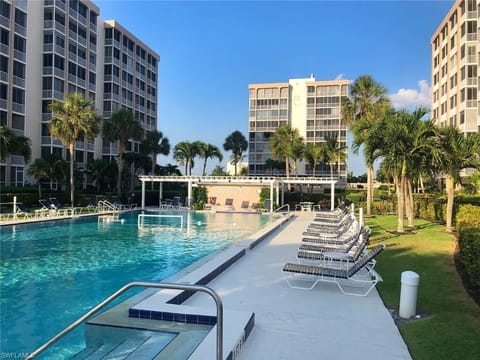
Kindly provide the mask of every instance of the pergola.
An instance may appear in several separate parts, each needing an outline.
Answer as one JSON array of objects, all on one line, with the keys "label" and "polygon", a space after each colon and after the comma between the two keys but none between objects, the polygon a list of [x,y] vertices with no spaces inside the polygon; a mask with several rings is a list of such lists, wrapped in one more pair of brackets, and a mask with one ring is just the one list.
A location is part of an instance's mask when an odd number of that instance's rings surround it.
[{"label": "pergola", "polygon": [[[192,200],[192,188],[197,186],[218,184],[223,185],[235,184],[236,185],[268,185],[270,188],[270,212],[273,212],[274,194],[276,192],[276,203],[283,205],[284,201],[285,184],[292,184],[323,185],[330,185],[331,193],[331,210],[334,210],[334,203],[335,185],[338,180],[331,178],[309,177],[244,177],[214,176],[162,176],[142,175],[138,177],[142,184],[142,192],[141,207],[145,209],[145,184],[148,182],[159,182],[159,198],[162,199],[162,184],[165,182],[183,182],[188,184],[188,193],[186,203],[190,207]],[[279,198],[281,195],[281,202]]]}]

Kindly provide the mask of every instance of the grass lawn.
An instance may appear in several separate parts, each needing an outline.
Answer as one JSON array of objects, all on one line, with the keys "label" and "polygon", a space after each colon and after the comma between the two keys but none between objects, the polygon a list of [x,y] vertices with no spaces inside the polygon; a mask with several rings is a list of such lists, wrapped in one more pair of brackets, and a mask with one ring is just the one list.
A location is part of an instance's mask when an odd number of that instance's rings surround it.
[{"label": "grass lawn", "polygon": [[410,234],[399,235],[388,232],[396,229],[396,216],[381,216],[367,219],[366,224],[372,229],[371,244],[382,242],[387,245],[386,250],[379,255],[376,270],[382,275],[384,282],[376,285],[387,308],[398,310],[400,297],[400,281],[402,272],[408,270],[414,271],[420,275],[420,284],[418,290],[417,313],[424,315],[422,319],[399,324],[399,329],[415,360],[428,359],[449,359],[480,359],[480,307],[468,296],[456,271],[453,258],[456,242],[455,237],[444,232],[444,226],[434,224],[421,220],[416,220],[415,224],[417,228]]}]

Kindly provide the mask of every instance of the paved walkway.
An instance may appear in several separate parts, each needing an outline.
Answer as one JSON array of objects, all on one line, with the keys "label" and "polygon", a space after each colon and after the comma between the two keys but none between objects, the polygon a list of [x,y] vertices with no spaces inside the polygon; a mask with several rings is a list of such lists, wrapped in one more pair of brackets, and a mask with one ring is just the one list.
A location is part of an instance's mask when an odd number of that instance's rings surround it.
[{"label": "paved walkway", "polygon": [[[264,241],[213,281],[209,285],[219,293],[223,300],[225,309],[251,311],[255,312],[255,325],[241,353],[241,358],[250,360],[279,359],[369,359],[411,359],[409,352],[394,322],[375,289],[367,297],[360,297],[343,295],[335,284],[320,283],[311,291],[292,289],[286,283],[281,270],[286,262],[295,262],[295,256],[302,232],[313,219],[313,213],[298,213],[293,220],[284,225],[277,233]],[[212,300],[205,295],[197,294],[185,304],[198,306],[211,305]]]}]

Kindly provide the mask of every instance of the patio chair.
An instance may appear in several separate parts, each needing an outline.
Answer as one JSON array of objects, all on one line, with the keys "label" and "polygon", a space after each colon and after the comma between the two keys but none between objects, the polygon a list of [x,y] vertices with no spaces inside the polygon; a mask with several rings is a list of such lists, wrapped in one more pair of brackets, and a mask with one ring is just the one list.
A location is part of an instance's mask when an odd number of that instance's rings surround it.
[{"label": "patio chair", "polygon": [[[369,265],[380,252],[384,250],[385,245],[381,244],[369,250],[364,254],[355,262],[343,262],[338,266],[319,266],[294,263],[286,263],[283,269],[283,274],[288,273],[285,277],[288,285],[292,288],[307,290],[313,289],[318,282],[331,282],[336,284],[344,295],[367,296],[379,281],[383,281],[380,275],[374,270]],[[346,286],[354,287],[357,291],[347,291]],[[306,282],[308,286],[301,286],[297,284],[302,281]],[[300,277],[307,280],[299,280]]]},{"label": "patio chair", "polygon": [[49,199],[51,203],[51,208],[55,210],[56,211],[58,215],[68,215],[69,211],[73,216],[74,212],[74,208],[70,207],[64,207],[62,203],[56,198],[54,197],[50,197]]},{"label": "patio chair", "polygon": [[18,215],[23,215],[25,219],[26,218],[30,218],[33,217],[33,214],[31,213],[30,212],[23,203],[16,203],[16,208],[14,216],[15,219]]}]

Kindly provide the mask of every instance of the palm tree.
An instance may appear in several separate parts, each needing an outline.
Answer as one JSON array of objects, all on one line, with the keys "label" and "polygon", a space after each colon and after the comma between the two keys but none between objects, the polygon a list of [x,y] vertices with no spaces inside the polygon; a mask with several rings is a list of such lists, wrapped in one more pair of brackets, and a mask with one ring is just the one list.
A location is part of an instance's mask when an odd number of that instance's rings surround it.
[{"label": "palm tree", "polygon": [[333,173],[334,165],[344,161],[346,158],[346,152],[345,154],[346,147],[340,145],[338,141],[338,134],[328,134],[325,138],[325,156],[328,160],[329,165],[330,169],[330,177],[333,178]]},{"label": "palm tree", "polygon": [[[378,83],[369,75],[362,75],[353,82],[351,89],[351,98],[345,98],[342,108],[343,121],[350,127],[354,136],[354,150],[358,152],[360,146],[365,145],[369,138],[368,134],[371,124],[381,119],[387,110],[391,107],[388,99],[386,95],[387,91],[382,85]],[[368,152],[364,147],[364,155],[367,168],[367,204],[366,215],[371,217],[371,206],[373,199],[373,188],[374,172],[373,167],[374,159],[371,159],[372,149]]]},{"label": "palm tree", "polygon": [[30,166],[27,172],[27,175],[34,177],[36,179],[38,187],[38,191],[39,199],[43,198],[42,197],[41,187],[41,183],[48,180],[50,176],[50,171],[49,165],[46,160],[45,160],[41,158],[37,158]]},{"label": "palm tree", "polygon": [[[106,185],[109,179],[111,181],[111,177],[109,173],[109,169],[113,163],[105,159],[93,159],[87,163],[86,169],[84,170],[87,175],[89,179],[94,185],[97,193],[99,193],[103,190],[109,189],[109,186]],[[116,174],[116,168],[114,172]]]},{"label": "palm tree", "polygon": [[237,166],[244,158],[243,152],[245,152],[248,148],[248,142],[243,134],[239,131],[234,131],[226,138],[223,147],[225,151],[232,151],[232,154],[230,158],[231,164],[235,165],[235,176],[237,176]]},{"label": "palm tree", "polygon": [[144,131],[139,121],[135,119],[132,111],[123,108],[112,114],[111,118],[104,120],[103,127],[103,134],[104,138],[111,142],[118,141],[118,155],[116,159],[118,168],[117,187],[117,192],[120,196],[122,189],[122,177],[124,165],[124,160],[123,156],[130,139],[139,141],[142,138]]},{"label": "palm tree", "polygon": [[[147,131],[146,136],[142,144],[143,151],[148,154],[151,154],[152,166],[151,174],[153,175],[155,174],[156,162],[157,155],[160,154],[167,156],[170,152],[170,144],[168,138],[164,137],[163,136],[162,132],[156,130],[153,131]],[[152,184],[153,187],[153,181]]]},{"label": "palm tree", "polygon": [[17,136],[14,131],[10,128],[2,125],[0,125],[0,159],[4,160],[10,155],[14,154],[18,154],[24,157],[25,162],[28,162],[30,160],[31,154],[30,140],[26,137],[22,136]]},{"label": "palm tree", "polygon": [[303,150],[303,139],[300,135],[298,129],[292,127],[291,124],[287,124],[276,129],[270,139],[269,146],[272,155],[280,159],[285,158],[286,174],[287,179],[290,174],[290,159],[293,158],[294,162],[293,166],[296,172],[296,160],[302,158]]},{"label": "palm tree", "polygon": [[185,176],[191,175],[191,171],[194,166],[194,158],[199,154],[198,147],[198,142],[193,142],[183,141],[177,144],[176,144],[173,150],[173,158],[178,162],[180,166],[185,166]]},{"label": "palm tree", "polygon": [[310,166],[312,170],[312,175],[314,178],[316,170],[316,169],[318,165],[322,160],[324,157],[325,151],[325,147],[320,143],[307,143],[305,147],[303,155],[304,155],[304,159]]},{"label": "palm tree", "polygon": [[411,113],[405,110],[392,113],[385,117],[384,121],[374,124],[374,128],[370,130],[371,138],[377,139],[377,148],[384,158],[384,168],[388,169],[394,180],[397,197],[397,232],[404,232],[404,215],[406,214],[409,221],[409,227],[413,227],[413,217],[414,213],[412,183],[412,179],[415,175],[417,167],[426,166],[432,149],[434,145],[435,131],[433,122],[429,121],[422,121],[423,116],[429,111],[424,108],[420,108]]},{"label": "palm tree", "polygon": [[70,203],[73,208],[74,205],[74,154],[76,142],[85,138],[89,140],[93,140],[100,130],[99,125],[100,121],[95,112],[94,104],[93,100],[84,98],[82,94],[72,93],[66,97],[65,101],[59,101],[55,100],[48,106],[53,113],[53,117],[48,124],[51,136],[60,140],[63,144],[69,148],[70,160]]},{"label": "palm tree", "polygon": [[199,156],[204,159],[202,176],[206,176],[206,171],[207,159],[211,159],[216,158],[221,162],[223,159],[223,155],[218,147],[214,145],[201,142],[199,142],[198,145]]},{"label": "palm tree", "polygon": [[453,229],[452,225],[453,213],[453,208],[455,192],[455,185],[459,182],[461,169],[470,168],[480,169],[480,164],[479,158],[480,152],[480,134],[472,134],[465,136],[460,132],[458,128],[451,126],[439,128],[439,148],[434,152],[435,163],[440,171],[445,175],[445,181],[447,198],[446,221],[446,231],[451,232]]}]

